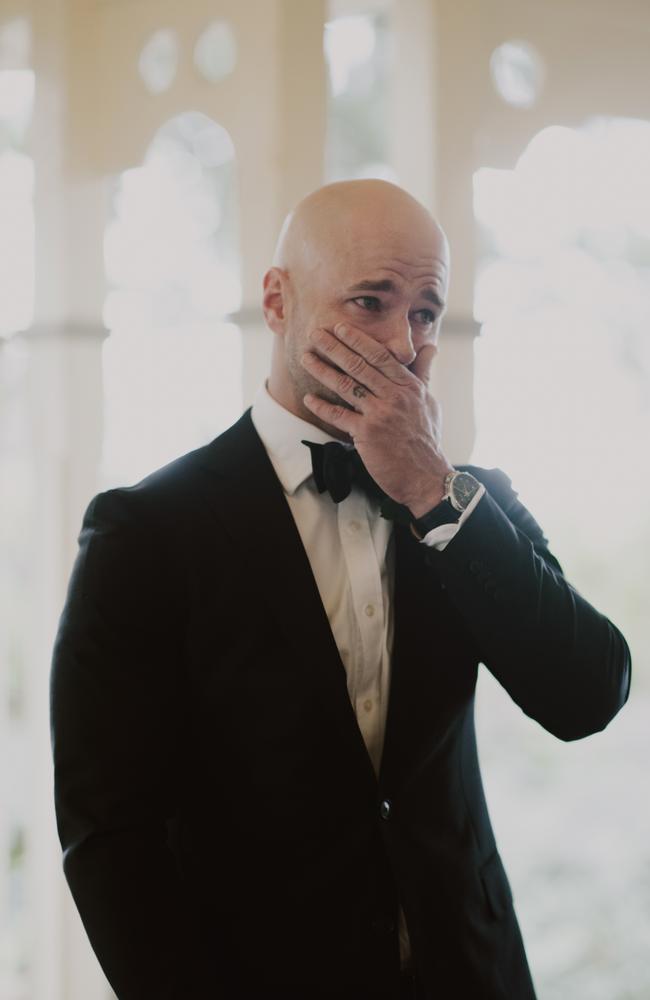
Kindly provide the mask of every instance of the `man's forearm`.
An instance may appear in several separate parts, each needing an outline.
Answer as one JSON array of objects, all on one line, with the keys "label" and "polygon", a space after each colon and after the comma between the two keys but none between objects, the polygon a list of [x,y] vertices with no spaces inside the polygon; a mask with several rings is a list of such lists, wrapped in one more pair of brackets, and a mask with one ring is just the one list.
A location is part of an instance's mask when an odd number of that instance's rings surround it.
[{"label": "man's forearm", "polygon": [[628,698],[630,677],[630,653],[623,637],[611,622],[592,607],[566,582],[556,561],[547,550],[542,534],[532,540],[504,512],[488,492],[461,530],[443,551],[429,550],[427,557],[474,637],[481,658],[524,711],[561,739],[577,739],[604,728]]}]

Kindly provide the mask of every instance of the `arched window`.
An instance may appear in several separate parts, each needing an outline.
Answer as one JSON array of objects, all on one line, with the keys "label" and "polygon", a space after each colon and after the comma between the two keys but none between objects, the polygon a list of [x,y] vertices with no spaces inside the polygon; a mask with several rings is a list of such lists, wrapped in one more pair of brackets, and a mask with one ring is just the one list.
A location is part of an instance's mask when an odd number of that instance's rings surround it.
[{"label": "arched window", "polygon": [[329,0],[329,14],[324,33],[324,49],[328,75],[327,129],[325,159],[325,179],[329,182],[352,178],[377,177],[393,181],[398,180],[389,163],[389,147],[391,47],[390,3],[385,0],[376,0],[361,11],[346,0]]},{"label": "arched window", "polygon": [[474,179],[475,208],[483,251],[476,288],[475,311],[484,328],[476,350],[476,408],[478,433],[472,461],[503,467],[543,527],[570,580],[623,629],[632,646],[636,673],[636,696],[604,734],[568,749],[512,711],[487,673],[479,686],[479,726],[485,764],[484,775],[498,839],[512,862],[511,872],[524,932],[542,996],[644,996],[648,992],[646,875],[650,861],[650,813],[638,791],[647,784],[650,645],[647,630],[647,573],[650,532],[648,445],[650,438],[650,121],[596,118],[579,128],[547,127],[533,138],[512,170],[479,169]]},{"label": "arched window", "polygon": [[125,171],[118,180],[113,203],[113,216],[105,236],[105,261],[110,290],[105,303],[104,321],[111,333],[105,345],[105,437],[103,475],[105,484],[131,482],[184,452],[209,440],[234,420],[242,410],[240,334],[226,318],[240,308],[241,298],[236,165],[233,143],[227,131],[202,113],[188,111],[165,124],[156,134],[140,167]]}]

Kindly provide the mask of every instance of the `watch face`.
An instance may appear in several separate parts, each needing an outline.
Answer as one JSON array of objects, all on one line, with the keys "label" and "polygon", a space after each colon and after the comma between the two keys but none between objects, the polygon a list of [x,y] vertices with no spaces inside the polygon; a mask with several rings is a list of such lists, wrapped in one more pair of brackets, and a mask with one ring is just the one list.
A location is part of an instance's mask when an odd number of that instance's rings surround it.
[{"label": "watch face", "polygon": [[451,486],[451,499],[457,510],[465,510],[480,487],[480,484],[476,478],[469,473],[463,472],[459,472],[452,481]]}]

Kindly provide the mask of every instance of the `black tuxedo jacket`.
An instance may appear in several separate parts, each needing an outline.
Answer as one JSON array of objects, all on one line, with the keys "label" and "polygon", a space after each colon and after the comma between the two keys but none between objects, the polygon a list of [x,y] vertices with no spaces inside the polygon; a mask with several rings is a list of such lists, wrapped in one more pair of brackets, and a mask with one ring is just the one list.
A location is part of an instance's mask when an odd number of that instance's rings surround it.
[{"label": "black tuxedo jacket", "polygon": [[66,876],[93,947],[120,1000],[177,1000],[243,997],[373,997],[390,988],[400,974],[396,918],[399,903],[405,910],[416,971],[437,999],[532,1000],[534,993],[508,885],[491,828],[479,774],[472,705],[479,661],[487,666],[522,710],[562,740],[575,740],[604,728],[628,697],[630,664],[622,634],[567,583],[538,526],[500,471],[471,468],[488,492],[456,538],[442,552],[426,548],[396,525],[395,638],[385,744],[379,779],[375,776],[347,692],[345,675],[300,537],[268,458],[247,412],[232,429],[132,487],[98,494],[86,512],[76,561],[55,647],[51,683],[55,800]]}]

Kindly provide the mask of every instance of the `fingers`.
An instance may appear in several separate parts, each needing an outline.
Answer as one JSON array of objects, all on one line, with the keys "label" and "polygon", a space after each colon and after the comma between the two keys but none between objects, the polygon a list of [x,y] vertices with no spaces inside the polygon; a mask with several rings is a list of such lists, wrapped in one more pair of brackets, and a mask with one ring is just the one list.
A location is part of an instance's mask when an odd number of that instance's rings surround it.
[{"label": "fingers", "polygon": [[310,345],[326,362],[339,368],[377,396],[381,396],[396,385],[403,386],[410,384],[413,380],[411,373],[381,344],[362,332],[340,323],[333,331],[322,328],[313,331],[309,337]]},{"label": "fingers", "polygon": [[427,394],[427,405],[436,444],[440,445],[442,433],[442,412],[440,404],[431,394]]},{"label": "fingers", "polygon": [[333,329],[336,336],[347,348],[365,361],[373,371],[379,372],[388,380],[400,386],[409,385],[412,380],[410,371],[382,344],[362,331],[341,323]]},{"label": "fingers", "polygon": [[430,343],[424,345],[418,353],[414,361],[410,367],[410,371],[422,382],[428,386],[431,376],[431,370],[434,359],[438,351],[437,345]]},{"label": "fingers", "polygon": [[323,385],[331,390],[361,413],[364,411],[363,402],[365,398],[372,397],[372,392],[364,385],[347,373],[334,368],[313,352],[308,352],[301,358],[303,367]]},{"label": "fingers", "polygon": [[302,400],[307,408],[324,422],[346,433],[353,439],[359,428],[360,415],[342,406],[330,403],[312,394],[306,394]]},{"label": "fingers", "polygon": [[410,367],[410,371],[423,383],[426,389],[426,401],[436,442],[438,445],[441,439],[442,419],[441,407],[437,400],[428,392],[432,365],[438,350],[437,345],[431,343],[423,346],[418,353],[414,362]]}]

